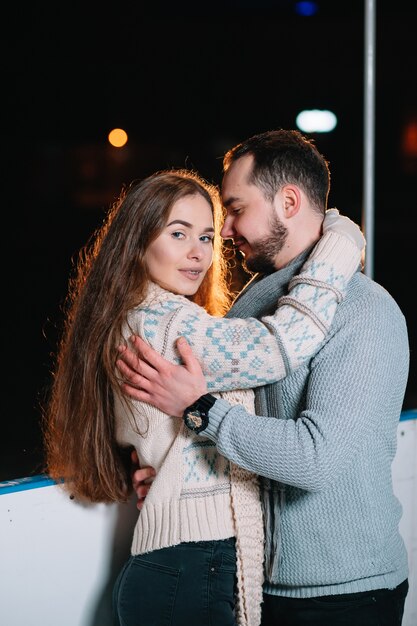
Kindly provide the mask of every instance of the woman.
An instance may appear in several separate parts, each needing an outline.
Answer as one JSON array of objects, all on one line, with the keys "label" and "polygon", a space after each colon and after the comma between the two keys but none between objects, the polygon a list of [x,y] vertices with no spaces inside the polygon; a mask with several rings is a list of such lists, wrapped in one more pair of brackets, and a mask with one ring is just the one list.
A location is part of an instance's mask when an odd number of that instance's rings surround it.
[{"label": "woman", "polygon": [[[128,454],[134,447],[143,465],[153,466],[157,473],[136,524],[130,557],[119,576],[114,592],[115,613],[119,624],[205,624],[254,626],[259,624],[262,589],[263,529],[256,477],[220,456],[211,442],[193,434],[178,421],[149,405],[121,397],[115,365],[117,346],[136,332],[168,358],[179,361],[174,346],[178,335],[186,336],[203,361],[210,391],[253,408],[253,387],[275,382],[286,374],[280,345],[284,346],[290,368],[295,368],[319,348],[349,279],[360,262],[361,248],[352,241],[352,229],[360,230],[347,219],[330,212],[324,223],[324,234],[274,315],[262,320],[222,319],[230,300],[226,285],[226,267],[218,234],[222,210],[217,190],[189,170],[158,172],[123,192],[80,260],[69,290],[66,324],[59,348],[50,401],[45,414],[46,471],[77,498],[95,502],[126,502],[131,489]],[[301,354],[292,340],[303,333],[307,338]]]}]

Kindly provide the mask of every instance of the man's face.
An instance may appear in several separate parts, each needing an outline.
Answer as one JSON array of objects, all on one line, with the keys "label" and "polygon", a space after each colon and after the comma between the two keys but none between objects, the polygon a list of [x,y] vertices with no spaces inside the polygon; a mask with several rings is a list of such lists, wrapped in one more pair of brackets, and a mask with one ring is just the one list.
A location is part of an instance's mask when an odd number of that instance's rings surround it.
[{"label": "man's face", "polygon": [[250,272],[270,273],[277,269],[277,256],[283,247],[288,235],[288,231],[277,215],[277,203],[281,200],[278,192],[273,202],[266,199],[261,189],[254,185],[247,182],[253,165],[253,158],[250,154],[240,158],[230,166],[223,179],[222,188],[222,200],[227,212],[221,232],[221,236],[225,239],[232,239],[235,246],[244,256],[244,264]]}]

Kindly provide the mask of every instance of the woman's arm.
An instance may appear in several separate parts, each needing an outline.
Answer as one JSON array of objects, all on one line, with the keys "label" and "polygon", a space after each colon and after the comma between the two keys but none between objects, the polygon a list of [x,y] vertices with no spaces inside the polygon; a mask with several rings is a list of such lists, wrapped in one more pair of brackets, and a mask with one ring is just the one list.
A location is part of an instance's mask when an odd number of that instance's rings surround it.
[{"label": "woman's arm", "polygon": [[[288,295],[281,297],[277,302],[277,308],[274,314],[261,319],[215,318],[196,305],[184,306],[168,312],[165,319],[158,318],[158,312],[147,311],[142,335],[150,344],[164,355],[163,345],[172,346],[178,336],[184,336],[192,348],[203,369],[209,391],[213,392],[262,386],[279,380],[308,360],[317,352],[328,332],[339,302],[343,299],[350,279],[359,266],[364,240],[359,228],[347,218],[340,216],[332,210],[330,222],[331,228],[324,227],[324,234],[314,248],[298,275],[290,282]],[[166,329],[163,338],[161,333],[159,346],[154,339],[155,323],[164,324]]]},{"label": "woman's arm", "polygon": [[[276,313],[259,321],[255,319],[213,318],[196,306],[191,312],[187,306],[170,314],[175,317],[175,323],[165,323],[172,333],[165,345],[174,343],[180,334],[191,344],[193,353],[203,368],[205,381],[200,378],[193,355],[189,360],[189,370],[182,350],[177,361],[186,365],[177,368],[142,344],[142,348],[146,353],[145,360],[141,360],[129,349],[121,349],[118,367],[125,381],[122,390],[133,398],[154,403],[164,411],[174,414],[187,405],[178,397],[177,408],[166,411],[170,393],[167,379],[178,377],[177,384],[184,378],[183,389],[188,384],[191,399],[195,399],[206,392],[205,384],[211,392],[260,386],[283,378],[288,371],[297,367],[317,351],[329,328],[336,310],[337,302],[343,298],[349,279],[359,266],[361,254],[365,243],[359,227],[347,218],[340,216],[336,210],[327,211],[323,235],[302,268],[301,273],[291,282],[289,294],[279,300]],[[159,382],[159,372],[166,377],[162,386]],[[149,335],[149,342],[157,348]],[[151,328],[155,321],[150,318]],[[150,401],[149,392],[154,396]]]}]

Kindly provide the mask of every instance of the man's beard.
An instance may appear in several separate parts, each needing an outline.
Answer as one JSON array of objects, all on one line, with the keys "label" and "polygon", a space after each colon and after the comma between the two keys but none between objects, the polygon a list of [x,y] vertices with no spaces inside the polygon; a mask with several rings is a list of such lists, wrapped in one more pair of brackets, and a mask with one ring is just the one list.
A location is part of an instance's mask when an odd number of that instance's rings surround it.
[{"label": "man's beard", "polygon": [[242,265],[245,270],[251,273],[255,273],[270,274],[276,271],[275,262],[276,255],[281,251],[284,246],[288,236],[288,230],[275,214],[273,214],[270,223],[270,235],[250,244],[252,253],[248,259],[243,259]]}]

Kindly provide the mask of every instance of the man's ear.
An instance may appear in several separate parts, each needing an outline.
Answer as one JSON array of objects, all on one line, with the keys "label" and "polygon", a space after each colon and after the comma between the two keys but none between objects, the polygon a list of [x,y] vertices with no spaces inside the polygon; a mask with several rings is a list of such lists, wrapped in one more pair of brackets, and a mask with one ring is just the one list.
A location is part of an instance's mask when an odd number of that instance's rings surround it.
[{"label": "man's ear", "polygon": [[301,193],[299,188],[296,185],[288,184],[282,187],[281,191],[283,203],[284,217],[288,219],[297,215],[300,209],[301,205]]}]

